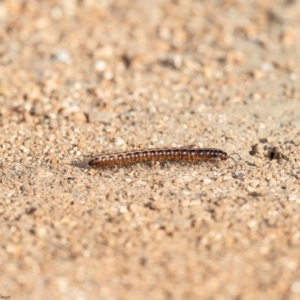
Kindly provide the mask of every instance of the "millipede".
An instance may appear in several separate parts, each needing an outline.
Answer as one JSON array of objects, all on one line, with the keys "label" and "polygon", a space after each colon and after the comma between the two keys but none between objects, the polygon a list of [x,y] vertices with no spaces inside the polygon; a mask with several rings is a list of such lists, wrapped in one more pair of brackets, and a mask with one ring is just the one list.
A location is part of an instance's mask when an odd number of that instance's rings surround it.
[{"label": "millipede", "polygon": [[102,168],[107,167],[130,165],[137,163],[147,162],[172,162],[176,161],[189,162],[213,161],[220,160],[224,161],[228,159],[232,159],[237,166],[235,159],[230,156],[235,154],[240,158],[239,154],[235,153],[229,155],[224,151],[219,149],[209,148],[188,148],[184,147],[180,148],[176,148],[152,149],[145,149],[111,153],[101,154],[94,157],[88,162],[89,166]]}]

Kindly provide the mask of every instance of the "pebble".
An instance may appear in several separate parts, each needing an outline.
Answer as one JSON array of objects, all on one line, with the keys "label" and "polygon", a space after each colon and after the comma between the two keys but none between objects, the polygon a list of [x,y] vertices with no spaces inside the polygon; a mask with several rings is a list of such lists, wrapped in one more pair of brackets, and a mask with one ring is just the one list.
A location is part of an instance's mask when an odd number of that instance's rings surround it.
[{"label": "pebble", "polygon": [[87,121],[87,117],[85,113],[83,112],[76,112],[72,114],[69,117],[70,120],[76,123],[85,123]]},{"label": "pebble", "polygon": [[52,60],[55,61],[56,61],[69,64],[72,62],[71,56],[70,56],[69,52],[65,51],[60,51],[58,52],[52,56]]},{"label": "pebble", "polygon": [[213,181],[209,178],[205,178],[203,181],[203,183],[208,184],[209,184]]},{"label": "pebble", "polygon": [[104,72],[106,68],[106,62],[102,60],[98,60],[100,61],[96,61],[94,66],[96,71],[100,73]]},{"label": "pebble", "polygon": [[88,111],[88,119],[90,123],[94,123],[99,122],[105,124],[109,124],[111,123],[111,119],[109,115],[106,113],[101,112],[95,109]]}]

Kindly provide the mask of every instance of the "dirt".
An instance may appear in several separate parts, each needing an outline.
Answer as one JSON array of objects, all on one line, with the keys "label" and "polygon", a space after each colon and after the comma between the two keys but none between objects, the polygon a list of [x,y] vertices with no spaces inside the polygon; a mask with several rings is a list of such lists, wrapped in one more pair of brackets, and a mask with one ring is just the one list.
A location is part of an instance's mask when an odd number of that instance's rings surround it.
[{"label": "dirt", "polygon": [[[194,1],[190,0],[116,1],[71,0],[25,1],[12,0],[0,2],[0,164],[1,168],[0,225],[1,234],[0,277],[0,293],[2,299],[175,299],[300,299],[300,294],[300,83],[300,18],[300,1],[279,1]],[[123,166],[103,170],[88,167],[88,159],[95,154],[146,148],[187,146],[223,149],[235,160],[188,164],[177,163]]]}]

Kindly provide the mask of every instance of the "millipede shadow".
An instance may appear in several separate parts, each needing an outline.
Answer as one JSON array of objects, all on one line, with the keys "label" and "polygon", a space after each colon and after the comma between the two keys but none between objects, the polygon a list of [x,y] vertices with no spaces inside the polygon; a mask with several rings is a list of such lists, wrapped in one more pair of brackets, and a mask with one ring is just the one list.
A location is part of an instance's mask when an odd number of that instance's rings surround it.
[{"label": "millipede shadow", "polygon": [[74,167],[75,167],[82,169],[88,169],[92,168],[88,165],[88,162],[96,155],[98,155],[98,152],[97,154],[93,153],[89,153],[85,155],[84,154],[82,159],[75,159],[71,161],[70,165]]},{"label": "millipede shadow", "polygon": [[76,167],[82,169],[88,169],[89,167],[85,161],[72,161],[70,164],[71,166]]},{"label": "millipede shadow", "polygon": [[88,169],[91,167],[88,164],[89,158],[85,158],[80,160],[79,159],[75,160],[72,160],[70,164],[71,166],[76,167],[82,169]]}]

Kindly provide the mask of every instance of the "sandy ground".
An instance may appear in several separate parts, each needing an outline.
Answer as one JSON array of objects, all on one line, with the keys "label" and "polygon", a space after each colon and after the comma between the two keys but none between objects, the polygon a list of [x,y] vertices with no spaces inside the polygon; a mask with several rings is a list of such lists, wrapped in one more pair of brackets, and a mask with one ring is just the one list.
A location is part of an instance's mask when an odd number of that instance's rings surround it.
[{"label": "sandy ground", "polygon": [[[154,0],[150,1],[109,0],[31,1],[10,0],[0,2],[0,164],[1,168],[0,225],[0,291],[1,299],[155,299],[300,299],[300,78],[300,1],[241,1]],[[155,147],[185,146],[220,148],[228,153],[237,152],[241,157],[236,166],[231,159],[223,162],[186,165],[173,163],[164,166],[156,162],[151,166],[140,165],[102,170],[88,168],[87,158],[96,153]]]}]

